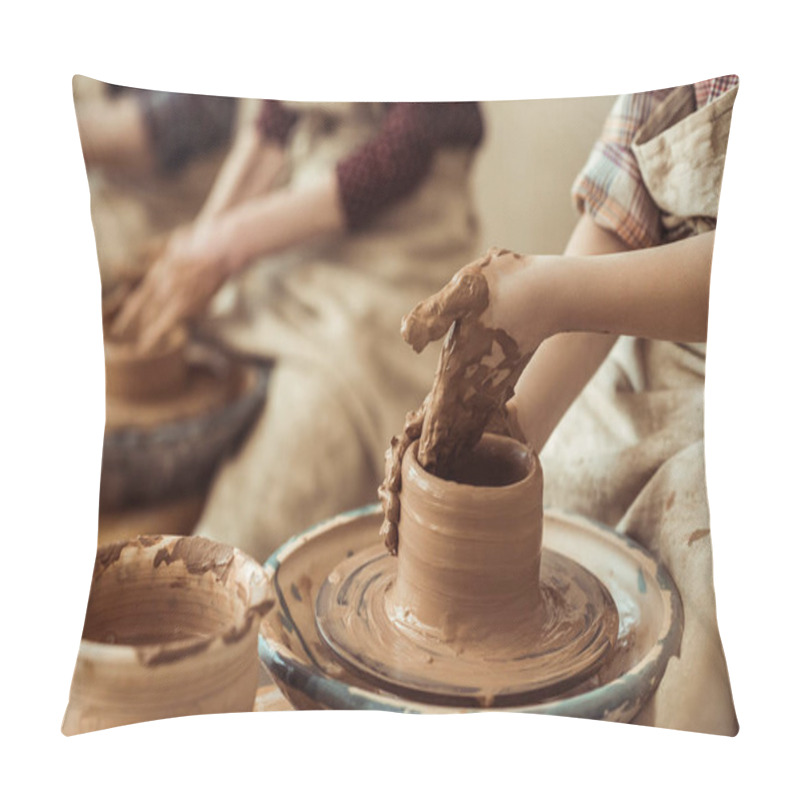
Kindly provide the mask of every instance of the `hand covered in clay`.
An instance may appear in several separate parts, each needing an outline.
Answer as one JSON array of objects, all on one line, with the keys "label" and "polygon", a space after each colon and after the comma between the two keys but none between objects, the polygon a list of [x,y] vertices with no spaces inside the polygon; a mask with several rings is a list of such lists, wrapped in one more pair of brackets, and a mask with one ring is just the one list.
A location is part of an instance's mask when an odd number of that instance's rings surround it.
[{"label": "hand covered in clay", "polygon": [[224,232],[219,222],[211,221],[175,231],[139,286],[131,293],[117,315],[112,327],[112,334],[123,337],[137,336],[140,348],[146,351],[173,327],[203,311],[218,289],[233,272],[228,254]]},{"label": "hand covered in clay", "polygon": [[417,411],[407,415],[403,432],[393,439],[387,457],[385,478],[379,490],[385,517],[381,533],[388,549],[396,554],[398,544],[397,525],[400,513],[399,499],[402,457],[414,441],[419,440],[418,461],[430,473],[446,478],[462,454],[474,447],[487,429],[524,439],[513,413],[505,405],[513,394],[517,380],[539,344],[551,333],[545,314],[526,308],[518,290],[521,279],[530,285],[534,260],[506,250],[492,249],[482,258],[462,268],[442,290],[419,304],[403,319],[401,331],[404,338],[418,353],[430,342],[446,335],[431,391]]}]

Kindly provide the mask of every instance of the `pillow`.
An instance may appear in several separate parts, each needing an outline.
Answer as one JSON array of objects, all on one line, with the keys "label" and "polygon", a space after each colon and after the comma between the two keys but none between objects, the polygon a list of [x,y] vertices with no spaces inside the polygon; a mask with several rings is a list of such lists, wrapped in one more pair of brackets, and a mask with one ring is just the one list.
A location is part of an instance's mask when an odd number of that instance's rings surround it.
[{"label": "pillow", "polygon": [[[626,96],[513,102],[315,103],[246,100],[133,89],[75,77],[74,90],[103,290],[106,396],[98,549],[82,642],[63,730],[69,734],[163,717],[224,711],[339,708],[432,712],[489,708],[596,718],[731,735],[738,729],[715,612],[703,446],[703,405],[708,275],[737,76]],[[438,402],[425,396],[449,374],[437,374],[438,347],[408,347],[400,322],[415,306],[448,330],[446,301],[424,304],[467,264],[487,292],[482,307],[462,298],[443,358],[488,330],[508,360],[499,365],[490,346],[465,376],[488,395],[509,380],[509,393],[494,398],[504,426],[459,460],[459,474],[433,476],[421,465]],[[424,492],[457,498],[442,521],[411,531],[414,474]],[[520,539],[496,538],[511,504],[509,491],[521,488]],[[532,322],[546,317],[554,323],[523,353]],[[464,409],[457,404],[438,419],[441,440]],[[470,501],[478,502],[468,521],[453,522]],[[530,294],[528,275],[553,293]]]}]

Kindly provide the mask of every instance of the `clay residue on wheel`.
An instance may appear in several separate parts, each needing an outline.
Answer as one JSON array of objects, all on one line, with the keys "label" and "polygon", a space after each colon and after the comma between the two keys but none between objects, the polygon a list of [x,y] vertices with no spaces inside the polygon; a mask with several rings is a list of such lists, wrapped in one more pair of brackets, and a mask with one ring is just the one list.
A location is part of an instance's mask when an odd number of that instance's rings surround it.
[{"label": "clay residue on wheel", "polygon": [[371,685],[414,700],[454,706],[505,707],[560,697],[592,677],[613,651],[619,627],[619,615],[611,594],[597,578],[571,559],[551,552],[542,558],[543,514],[542,500],[543,476],[538,458],[525,445],[508,437],[486,435],[458,464],[447,481],[420,468],[417,442],[404,455],[401,493],[400,546],[396,560],[372,547],[340,563],[330,572],[316,600],[315,617],[319,634],[345,667],[367,678]]},{"label": "clay residue on wheel", "polygon": [[230,644],[236,642],[243,638],[249,632],[254,620],[258,621],[271,610],[274,604],[273,598],[268,598],[259,604],[249,607],[246,612],[243,624],[240,626],[232,628],[222,636],[223,643]]},{"label": "clay residue on wheel", "polygon": [[190,574],[203,574],[210,571],[223,583],[225,583],[234,560],[235,551],[226,545],[204,539],[187,537],[176,541],[171,548],[166,546],[157,550],[153,563],[153,568],[157,569],[163,562],[168,565],[180,560]]},{"label": "clay residue on wheel", "polygon": [[151,547],[153,546],[162,540],[163,536],[143,536],[138,536],[138,541],[145,547]]},{"label": "clay residue on wheel", "polygon": [[204,651],[211,645],[213,639],[207,637],[189,641],[181,641],[164,645],[150,646],[140,646],[136,648],[136,653],[140,663],[145,666],[157,666],[169,663],[174,663],[188,657]]},{"label": "clay residue on wheel", "polygon": [[123,550],[132,542],[122,541],[106,545],[97,549],[93,577],[93,582],[111,565],[119,559]]},{"label": "clay residue on wheel", "polygon": [[[167,546],[159,549],[156,553],[153,562],[153,568],[157,569],[161,564],[172,564],[180,561],[189,574],[200,575],[210,572],[224,585],[233,571],[237,551],[227,545],[196,537],[187,537],[176,540],[171,548]],[[253,597],[254,584],[248,585],[236,585],[236,593],[245,611],[237,615],[235,623],[220,636],[221,640],[226,644],[237,642],[247,635],[255,619],[259,619],[269,611],[275,603],[271,596],[265,597],[257,602],[258,593]]]}]

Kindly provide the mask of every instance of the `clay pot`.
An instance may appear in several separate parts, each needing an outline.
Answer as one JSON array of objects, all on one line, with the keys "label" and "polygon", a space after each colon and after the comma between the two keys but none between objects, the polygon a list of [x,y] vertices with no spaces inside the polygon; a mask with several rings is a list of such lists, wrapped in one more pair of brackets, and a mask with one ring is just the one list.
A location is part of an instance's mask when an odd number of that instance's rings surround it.
[{"label": "clay pot", "polygon": [[149,350],[144,352],[139,349],[135,341],[115,339],[107,329],[104,335],[105,343],[106,389],[108,395],[130,401],[142,401],[159,400],[179,394],[186,384],[188,376],[188,366],[185,355],[189,335],[184,328],[174,328]]},{"label": "clay pot", "polygon": [[254,560],[232,547],[197,537],[153,536],[107,546],[98,549],[84,629],[62,732],[68,735],[149,720],[197,714],[252,711],[258,682],[257,636],[260,620],[273,604],[264,571]]},{"label": "clay pot", "polygon": [[520,443],[510,438],[486,434],[473,452],[463,460],[452,480],[444,480],[425,471],[417,461],[417,444],[408,449],[403,460],[397,579],[394,589],[395,618],[399,623],[433,633],[441,641],[478,642],[489,648],[508,631],[524,629],[532,624],[539,600],[539,579],[542,545],[542,471],[537,456]]}]

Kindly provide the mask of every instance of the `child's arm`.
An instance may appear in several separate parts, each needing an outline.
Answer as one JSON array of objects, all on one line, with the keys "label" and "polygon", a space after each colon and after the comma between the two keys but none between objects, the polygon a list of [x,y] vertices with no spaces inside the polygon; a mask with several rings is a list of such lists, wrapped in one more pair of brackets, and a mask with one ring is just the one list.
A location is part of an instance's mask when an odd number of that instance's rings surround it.
[{"label": "child's arm", "polygon": [[[563,258],[540,266],[549,276],[543,279],[554,314],[556,335],[544,342],[534,355],[517,384],[515,397],[508,404],[529,444],[540,453],[552,431],[606,356],[618,335],[689,342],[706,341],[711,257],[714,239],[712,232],[668,245],[623,253],[601,248],[603,235],[610,236],[585,217],[575,233],[587,233],[573,238]],[[583,258],[592,252],[609,254],[594,258]]]},{"label": "child's arm", "polygon": [[[617,335],[580,332],[558,334],[543,342],[523,372],[516,386],[515,395],[508,403],[508,410],[528,442],[537,453],[541,451],[553,430],[607,356],[617,339]],[[565,250],[565,256],[575,256],[623,252],[629,248],[621,239],[595,223],[590,215],[586,214],[579,219]]]},{"label": "child's arm", "polygon": [[509,408],[527,441],[540,452],[555,426],[605,358],[619,334],[670,341],[699,342],[706,340],[711,262],[714,239],[714,231],[665,245],[630,251],[621,244],[614,250],[615,240],[585,217],[564,256],[527,257],[522,268],[492,277],[487,269],[492,304],[485,314],[496,326],[504,328],[525,352],[535,353],[517,383]]},{"label": "child's arm", "polygon": [[405,432],[394,440],[381,493],[386,517],[383,533],[390,550],[396,546],[396,495],[399,488],[399,465],[404,450],[418,437],[420,464],[444,478],[464,450],[472,446],[496,414],[506,408],[510,427],[540,451],[555,426],[608,353],[618,334],[681,341],[705,341],[713,232],[658,247],[630,251],[611,234],[583,218],[564,256],[527,256],[496,250],[459,271],[441,291],[419,304],[403,321],[403,337],[418,351],[447,332],[432,389],[419,412],[408,417]]}]

